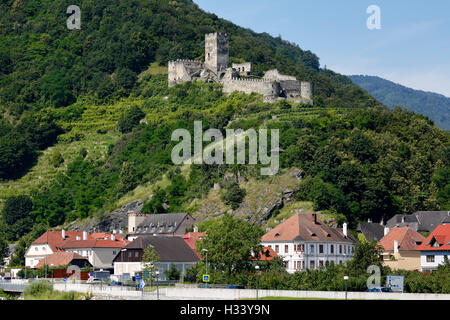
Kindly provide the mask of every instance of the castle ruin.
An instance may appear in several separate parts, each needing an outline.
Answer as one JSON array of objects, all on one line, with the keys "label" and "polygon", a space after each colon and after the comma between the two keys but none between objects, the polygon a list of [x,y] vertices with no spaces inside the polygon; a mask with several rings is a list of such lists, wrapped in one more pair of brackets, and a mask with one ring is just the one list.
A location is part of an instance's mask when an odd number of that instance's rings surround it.
[{"label": "castle ruin", "polygon": [[285,99],[298,103],[300,102],[312,104],[312,96],[313,90],[311,82],[300,82],[295,77],[281,74],[275,69],[267,71],[262,79],[249,78],[252,72],[252,65],[250,62],[238,63],[234,63],[229,68],[229,42],[227,34],[219,33],[211,33],[205,35],[205,62],[200,61],[179,59],[175,61],[169,61],[168,66],[168,79],[169,87],[189,81],[197,80],[201,80],[206,82],[219,83],[223,84],[223,92],[229,94],[235,91],[241,92],[247,94],[255,93],[262,94],[264,98],[264,102],[273,102],[281,99]]}]

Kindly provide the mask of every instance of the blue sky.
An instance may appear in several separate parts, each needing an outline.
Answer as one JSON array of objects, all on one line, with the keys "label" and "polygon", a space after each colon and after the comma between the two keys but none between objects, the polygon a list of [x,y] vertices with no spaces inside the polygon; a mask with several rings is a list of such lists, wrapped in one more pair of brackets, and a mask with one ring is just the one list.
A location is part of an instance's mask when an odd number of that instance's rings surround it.
[{"label": "blue sky", "polygon": [[[243,27],[249,28],[257,32],[265,32],[299,44],[302,49],[310,50],[319,56],[321,65],[343,74],[361,74],[376,75],[412,88],[440,93],[450,97],[450,0],[434,0],[428,1],[408,0],[311,0],[194,0],[203,10],[214,13],[221,17]],[[377,5],[381,10],[381,30],[369,30],[365,24],[370,15],[365,12],[370,5]]]}]

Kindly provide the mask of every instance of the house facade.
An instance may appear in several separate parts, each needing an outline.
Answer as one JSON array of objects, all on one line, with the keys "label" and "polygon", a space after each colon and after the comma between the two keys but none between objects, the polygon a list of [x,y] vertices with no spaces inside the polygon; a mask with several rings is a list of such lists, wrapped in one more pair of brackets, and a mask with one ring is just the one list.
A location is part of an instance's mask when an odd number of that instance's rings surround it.
[{"label": "house facade", "polygon": [[188,245],[182,237],[164,236],[140,236],[122,249],[113,260],[114,268],[114,275],[119,276],[126,274],[133,276],[143,271],[143,267],[142,258],[145,250],[148,246],[152,246],[159,256],[159,260],[158,267],[160,280],[165,280],[165,276],[164,272],[170,269],[172,264],[179,270],[181,274],[185,273],[187,269],[195,265],[200,259],[192,249]]},{"label": "house facade", "polygon": [[450,262],[450,224],[446,223],[438,226],[424,241],[417,249],[420,253],[420,266],[422,272],[431,272],[437,269],[439,265],[444,264],[447,257]]},{"label": "house facade", "polygon": [[420,271],[420,252],[416,250],[423,242],[426,239],[422,235],[410,228],[405,226],[406,227],[397,227],[390,230],[387,233],[378,243],[383,249],[382,257],[384,265],[388,266],[392,269],[398,269],[416,271]]},{"label": "house facade", "polygon": [[286,268],[289,273],[309,269],[317,269],[326,266],[326,262],[337,264],[344,264],[353,257],[355,243],[355,239],[348,233],[346,224],[343,225],[343,229],[331,228],[318,219],[316,213],[297,213],[264,235],[261,242],[263,246],[274,250],[276,254],[284,260],[286,264]]},{"label": "house facade", "polygon": [[95,268],[113,269],[112,260],[120,249],[127,245],[130,241],[123,239],[119,234],[95,233],[88,233],[84,231],[68,231],[62,230],[60,231],[48,231],[42,235],[31,244],[25,255],[25,262],[27,267],[36,268],[40,261],[45,261],[49,256],[59,252],[70,252],[79,254],[80,256],[88,258],[90,264]]}]

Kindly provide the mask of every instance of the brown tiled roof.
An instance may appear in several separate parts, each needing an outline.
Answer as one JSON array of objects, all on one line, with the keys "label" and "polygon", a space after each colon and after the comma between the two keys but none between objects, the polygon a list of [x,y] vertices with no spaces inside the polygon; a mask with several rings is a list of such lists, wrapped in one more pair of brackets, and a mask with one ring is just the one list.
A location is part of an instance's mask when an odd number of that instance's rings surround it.
[{"label": "brown tiled roof", "polygon": [[378,243],[379,245],[383,247],[385,251],[394,251],[394,241],[396,240],[398,243],[398,250],[400,251],[405,250],[403,251],[410,250],[416,250],[419,245],[425,240],[425,237],[408,227],[397,227],[390,230],[388,234],[383,237]]},{"label": "brown tiled roof", "polygon": [[88,264],[89,262],[88,258],[82,256],[76,253],[72,252],[56,252],[42,259],[41,259],[37,265],[36,264],[35,268],[39,268],[44,266],[45,264],[49,265],[60,266],[64,266],[68,265],[74,260],[86,260]]},{"label": "brown tiled roof", "polygon": [[313,213],[297,213],[265,234],[262,238],[262,242],[273,242],[296,241],[306,241],[329,242],[354,242],[353,238],[349,235],[345,237],[341,229],[333,228],[329,227],[317,218],[315,223]]},{"label": "brown tiled roof", "polygon": [[[450,224],[442,224],[437,227],[423,242],[417,249],[421,251],[439,251],[443,250],[448,251],[450,250]],[[436,242],[440,245],[435,247],[433,245]]]},{"label": "brown tiled roof", "polygon": [[62,248],[64,249],[83,248],[122,248],[126,246],[126,245],[130,243],[130,241],[126,240],[105,240],[90,239],[86,240],[74,240],[68,241],[64,243]]}]

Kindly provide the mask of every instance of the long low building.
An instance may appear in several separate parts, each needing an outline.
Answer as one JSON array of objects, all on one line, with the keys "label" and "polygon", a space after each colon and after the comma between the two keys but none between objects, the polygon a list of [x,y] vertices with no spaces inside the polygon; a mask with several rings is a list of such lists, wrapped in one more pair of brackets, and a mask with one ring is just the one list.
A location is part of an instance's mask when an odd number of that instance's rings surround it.
[{"label": "long low building", "polygon": [[122,249],[116,256],[113,261],[114,265],[114,274],[119,276],[126,274],[133,276],[143,271],[142,257],[146,248],[151,245],[159,256],[158,269],[160,273],[160,279],[164,281],[165,277],[164,272],[170,269],[172,264],[179,270],[181,274],[185,273],[187,269],[195,265],[200,259],[188,245],[182,237],[164,236],[139,236],[129,244]]},{"label": "long low building", "polygon": [[262,238],[261,244],[274,250],[286,263],[286,268],[289,273],[307,269],[315,269],[326,266],[326,262],[332,262],[336,264],[340,264],[344,263],[353,257],[355,243],[355,239],[348,233],[346,224],[343,225],[343,229],[333,228],[326,225],[317,218],[317,214],[313,213],[297,213],[265,234]]}]

